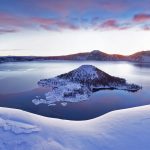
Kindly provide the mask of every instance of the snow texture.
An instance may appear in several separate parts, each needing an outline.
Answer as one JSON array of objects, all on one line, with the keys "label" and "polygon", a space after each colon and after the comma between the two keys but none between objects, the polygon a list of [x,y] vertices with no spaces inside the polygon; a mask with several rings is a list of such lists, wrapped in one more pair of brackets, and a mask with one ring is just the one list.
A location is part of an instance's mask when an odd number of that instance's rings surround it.
[{"label": "snow texture", "polygon": [[0,149],[3,150],[40,150],[150,150],[150,105],[146,106],[142,106],[140,107],[114,111],[100,117],[91,120],[83,121],[71,121],[56,119],[48,118],[40,116],[19,110],[15,109],[4,108],[0,108]]}]

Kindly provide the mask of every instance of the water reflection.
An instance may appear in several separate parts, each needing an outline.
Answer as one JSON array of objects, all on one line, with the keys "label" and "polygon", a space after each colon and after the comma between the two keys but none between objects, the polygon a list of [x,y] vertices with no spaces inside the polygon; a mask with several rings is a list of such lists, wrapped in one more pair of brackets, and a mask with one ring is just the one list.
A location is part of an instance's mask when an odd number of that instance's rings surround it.
[{"label": "water reflection", "polygon": [[133,62],[134,66],[142,68],[150,68],[150,63],[134,63]]},{"label": "water reflection", "polygon": [[[94,118],[113,110],[132,107],[150,104],[150,77],[149,79],[150,71],[150,67],[142,67],[137,65],[133,63],[119,62],[93,62],[95,61],[87,62],[79,62],[63,61],[61,62],[38,62],[8,63],[0,65],[0,107],[7,107],[16,108],[28,111],[34,113],[46,116],[65,119],[78,120],[82,120]],[[106,90],[97,92],[92,95],[88,101],[81,102],[77,103],[68,103],[67,106],[62,106],[60,102],[55,106],[48,107],[48,106],[43,104],[36,106],[32,103],[32,99],[36,96],[41,96],[41,98],[44,98],[44,93],[46,93],[48,89],[38,88],[37,85],[37,81],[41,79],[55,76],[59,74],[67,72],[78,67],[83,64],[92,64],[110,74],[120,77],[126,78],[128,82],[132,82],[137,84],[142,85],[143,89],[137,92],[133,93],[125,91],[113,90]]]}]

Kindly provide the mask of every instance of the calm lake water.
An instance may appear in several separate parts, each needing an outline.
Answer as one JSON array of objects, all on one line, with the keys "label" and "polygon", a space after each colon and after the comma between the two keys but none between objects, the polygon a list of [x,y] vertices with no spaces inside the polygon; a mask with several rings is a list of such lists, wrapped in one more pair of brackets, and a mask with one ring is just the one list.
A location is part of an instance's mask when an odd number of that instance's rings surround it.
[{"label": "calm lake water", "polygon": [[[6,63],[0,64],[0,107],[7,107],[21,109],[30,112],[50,117],[66,119],[75,120],[84,120],[94,118],[114,110],[132,107],[150,104],[150,64],[140,64],[124,62],[113,62],[83,61],[79,62],[75,61],[46,61],[44,62],[22,62]],[[96,92],[89,98],[89,100],[77,103],[69,103],[64,107],[59,103],[55,106],[48,106],[45,104],[43,104],[36,106],[32,103],[32,99],[36,96],[40,96],[44,99],[44,94],[46,93],[47,89],[37,87],[37,82],[41,79],[53,77],[60,74],[65,73],[78,67],[84,64],[91,64],[108,73],[115,76],[124,78],[130,83],[140,84],[143,88],[139,91],[134,93],[125,91],[117,90],[104,90]]]}]

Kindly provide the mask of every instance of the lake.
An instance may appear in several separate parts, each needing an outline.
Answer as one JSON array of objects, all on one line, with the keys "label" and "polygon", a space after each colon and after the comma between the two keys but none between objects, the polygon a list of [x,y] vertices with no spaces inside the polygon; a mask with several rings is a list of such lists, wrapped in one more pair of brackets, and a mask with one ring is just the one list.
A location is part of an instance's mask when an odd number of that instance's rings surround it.
[{"label": "lake", "polygon": [[[50,117],[73,120],[85,120],[94,118],[102,115],[113,110],[115,110],[133,107],[150,104],[150,64],[141,64],[125,62],[110,62],[88,61],[46,61],[38,62],[20,62],[4,63],[0,64],[0,107],[7,107],[20,109],[37,114]],[[115,76],[119,77],[124,78],[130,83],[134,83],[143,86],[142,90],[136,92],[132,92],[117,90],[102,90],[94,93],[89,99],[89,100],[76,103],[67,103],[66,107],[59,103],[54,106],[47,106],[46,104],[42,104],[37,106],[32,103],[32,99],[33,99],[37,96],[45,97],[45,93],[49,90],[47,89],[38,87],[37,82],[41,79],[49,78],[72,70],[84,64],[90,64],[95,66],[109,74]]]}]

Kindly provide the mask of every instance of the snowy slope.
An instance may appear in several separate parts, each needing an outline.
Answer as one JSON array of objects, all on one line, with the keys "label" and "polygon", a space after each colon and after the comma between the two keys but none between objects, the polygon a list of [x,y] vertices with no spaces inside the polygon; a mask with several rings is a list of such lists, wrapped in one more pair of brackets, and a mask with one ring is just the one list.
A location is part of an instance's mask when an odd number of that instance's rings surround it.
[{"label": "snowy slope", "polygon": [[80,53],[78,53],[69,55],[59,56],[50,56],[44,57],[40,56],[36,57],[38,56],[1,56],[0,59],[0,63],[9,62],[16,62],[33,61],[37,61],[54,60],[76,60],[80,61],[87,60],[105,61],[130,61],[137,62],[141,63],[150,62],[150,52],[149,50],[145,51],[141,51],[128,56],[117,54],[108,54],[98,50],[94,50],[90,52]]},{"label": "snowy slope", "polygon": [[0,149],[3,150],[40,150],[150,150],[150,105],[140,107],[123,110],[118,110],[107,114],[98,118],[86,121],[69,121],[57,119],[48,118],[40,116],[19,110],[6,108],[0,108]]},{"label": "snowy slope", "polygon": [[[126,90],[133,90],[127,86],[130,84],[127,84],[125,79],[117,77],[112,76],[104,72],[96,67],[92,65],[82,65],[82,66],[67,73],[59,75],[59,76],[53,78],[47,79],[43,79],[38,82],[39,87],[40,86],[49,87],[55,87],[64,86],[69,83],[78,84],[85,86],[91,89],[91,91],[93,87],[97,88],[101,87],[106,88],[115,88],[119,89],[123,86],[125,87],[126,85]],[[134,90],[138,90],[141,88],[135,85]]]}]

